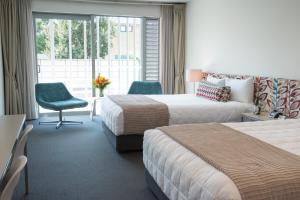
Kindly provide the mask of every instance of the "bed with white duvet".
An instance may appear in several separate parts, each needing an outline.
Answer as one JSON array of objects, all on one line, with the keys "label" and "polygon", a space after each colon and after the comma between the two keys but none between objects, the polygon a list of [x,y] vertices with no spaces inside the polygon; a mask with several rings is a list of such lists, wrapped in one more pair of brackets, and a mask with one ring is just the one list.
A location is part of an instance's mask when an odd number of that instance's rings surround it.
[{"label": "bed with white duvet", "polygon": [[[203,97],[199,97],[193,94],[181,94],[177,95],[146,95],[155,100],[163,103],[167,105],[168,107],[170,117],[169,120],[169,125],[179,124],[194,123],[219,122],[232,122],[241,120],[241,114],[245,112],[252,112],[254,109],[254,105],[250,103],[242,103],[237,101],[221,102],[214,101],[207,99]],[[101,113],[102,119],[105,124],[110,130],[114,134],[117,136],[129,134],[124,132],[124,124],[123,113],[122,108],[115,103],[106,96],[101,103]]]},{"label": "bed with white duvet", "polygon": [[[228,176],[221,172],[184,147],[173,140],[161,131],[157,129],[146,130],[144,135],[143,154],[143,161],[147,172],[152,178],[160,189],[164,194],[166,198],[173,200],[208,200],[212,199],[217,200],[240,200],[241,196],[235,184]],[[222,123],[226,126],[251,136],[289,152],[293,154],[300,155],[300,119],[289,119],[287,120],[275,120],[260,122],[230,123]]]}]

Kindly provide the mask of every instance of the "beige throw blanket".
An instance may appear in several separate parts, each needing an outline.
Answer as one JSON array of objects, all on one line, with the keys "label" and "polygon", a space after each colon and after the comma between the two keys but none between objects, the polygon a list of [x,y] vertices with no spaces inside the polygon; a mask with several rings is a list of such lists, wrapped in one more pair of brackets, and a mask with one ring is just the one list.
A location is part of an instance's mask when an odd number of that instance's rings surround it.
[{"label": "beige throw blanket", "polygon": [[111,98],[110,99],[122,108],[124,117],[124,132],[132,134],[143,134],[145,130],[168,125],[169,121],[169,113],[167,105],[163,103],[154,100],[146,96],[142,95],[112,95],[107,97]]},{"label": "beige throw blanket", "polygon": [[239,190],[242,198],[246,200],[255,200],[280,199],[293,200],[300,199],[300,157],[271,145],[253,137],[232,129],[221,124],[211,123],[213,124],[200,124],[182,125],[158,128],[176,141],[200,157],[211,165],[231,178]]}]

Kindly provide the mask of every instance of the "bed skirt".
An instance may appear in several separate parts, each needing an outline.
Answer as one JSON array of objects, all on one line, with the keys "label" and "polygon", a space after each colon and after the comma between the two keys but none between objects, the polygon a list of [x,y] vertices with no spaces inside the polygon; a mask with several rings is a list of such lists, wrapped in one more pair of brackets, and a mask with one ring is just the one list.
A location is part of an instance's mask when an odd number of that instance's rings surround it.
[{"label": "bed skirt", "polygon": [[145,170],[145,174],[146,182],[149,188],[158,200],[169,200],[167,196],[165,195],[161,189],[157,184],[153,178],[150,174],[146,168]]},{"label": "bed skirt", "polygon": [[106,125],[103,121],[102,123],[102,127],[103,131],[110,142],[116,150],[118,152],[137,151],[141,151],[143,146],[143,134],[138,135],[136,134],[132,134],[116,136]]}]

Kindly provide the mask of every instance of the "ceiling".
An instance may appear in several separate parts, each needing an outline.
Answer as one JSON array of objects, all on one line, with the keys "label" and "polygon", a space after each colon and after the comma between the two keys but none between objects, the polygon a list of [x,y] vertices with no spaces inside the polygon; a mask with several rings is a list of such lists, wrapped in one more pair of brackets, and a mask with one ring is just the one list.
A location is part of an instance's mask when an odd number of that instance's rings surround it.
[{"label": "ceiling", "polygon": [[[135,2],[140,3],[138,2],[144,3],[142,2],[162,3],[176,3],[187,2],[191,0],[95,0],[93,1],[106,2],[113,2],[111,3],[116,2],[133,2],[133,3]],[[86,0],[81,0],[84,1]]]},{"label": "ceiling", "polygon": [[[144,3],[149,4],[147,3],[154,4],[162,4],[167,3],[165,4],[172,3],[185,3],[190,1],[192,0],[49,0],[52,1],[57,1],[74,2],[92,2],[115,3],[128,3],[137,4],[141,3],[142,4]],[[48,0],[35,0],[38,1],[50,1]]]},{"label": "ceiling", "polygon": [[[164,2],[168,3],[181,2],[187,2],[190,0],[130,0],[131,2],[135,1],[133,2],[161,2],[166,3]],[[121,2],[123,2],[121,1],[126,2],[126,0],[125,0],[115,0]],[[106,0],[108,1],[110,0]]]}]

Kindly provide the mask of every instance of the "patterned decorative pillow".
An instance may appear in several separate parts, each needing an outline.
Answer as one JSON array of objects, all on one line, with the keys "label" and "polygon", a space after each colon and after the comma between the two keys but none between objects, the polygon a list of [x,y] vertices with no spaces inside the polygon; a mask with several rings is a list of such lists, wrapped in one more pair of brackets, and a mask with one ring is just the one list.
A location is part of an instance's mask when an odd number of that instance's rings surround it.
[{"label": "patterned decorative pillow", "polygon": [[199,96],[207,98],[211,100],[222,102],[226,102],[230,100],[231,87],[221,87],[219,86],[206,81],[201,81],[199,84],[197,91],[196,96]]}]

